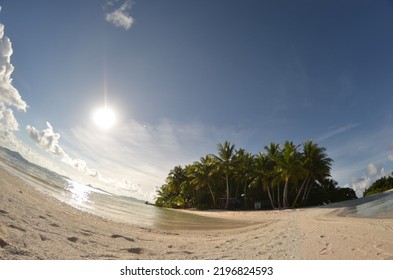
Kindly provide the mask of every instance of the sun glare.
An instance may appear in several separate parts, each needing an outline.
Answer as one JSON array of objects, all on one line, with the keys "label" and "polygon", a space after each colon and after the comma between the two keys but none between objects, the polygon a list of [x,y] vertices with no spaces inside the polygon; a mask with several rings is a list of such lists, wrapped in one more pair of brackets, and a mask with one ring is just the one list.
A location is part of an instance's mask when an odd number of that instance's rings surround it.
[{"label": "sun glare", "polygon": [[95,110],[92,115],[92,119],[96,126],[97,126],[102,129],[106,130],[111,128],[115,125],[116,121],[116,115],[114,111],[107,107],[103,107]]}]

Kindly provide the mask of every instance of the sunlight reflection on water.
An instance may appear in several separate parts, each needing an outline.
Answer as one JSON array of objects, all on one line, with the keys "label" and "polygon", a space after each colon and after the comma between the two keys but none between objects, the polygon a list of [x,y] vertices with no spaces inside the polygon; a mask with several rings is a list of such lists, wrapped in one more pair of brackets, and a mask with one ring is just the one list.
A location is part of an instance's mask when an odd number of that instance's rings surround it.
[{"label": "sunlight reflection on water", "polygon": [[30,184],[41,191],[62,201],[80,210],[84,211],[119,222],[150,228],[161,229],[165,230],[174,229],[180,230],[185,229],[193,229],[197,230],[212,229],[225,229],[242,227],[251,224],[248,222],[234,222],[229,220],[199,216],[191,213],[185,213],[149,205],[130,197],[114,195],[89,186],[68,179],[64,180],[63,184],[47,184],[42,181],[37,181],[35,178],[23,176],[24,180],[28,179]]}]

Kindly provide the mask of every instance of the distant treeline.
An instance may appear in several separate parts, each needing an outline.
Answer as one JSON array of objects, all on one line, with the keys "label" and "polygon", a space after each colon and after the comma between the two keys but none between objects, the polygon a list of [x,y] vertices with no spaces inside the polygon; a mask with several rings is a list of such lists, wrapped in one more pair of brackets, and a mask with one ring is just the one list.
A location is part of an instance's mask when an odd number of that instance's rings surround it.
[{"label": "distant treeline", "polygon": [[[390,176],[388,177],[383,177],[377,180],[368,188],[364,191],[363,195],[366,196],[372,195],[392,189],[393,189],[393,177]],[[393,172],[392,175],[393,176]]]},{"label": "distant treeline", "polygon": [[257,154],[252,154],[241,148],[236,149],[234,144],[228,141],[217,145],[217,154],[209,154],[200,158],[200,160],[185,166],[175,166],[169,173],[166,179],[166,183],[157,191],[156,205],[171,208],[191,208],[208,209],[212,208],[239,209],[252,209],[258,207],[274,209],[313,205],[318,205],[357,198],[355,192],[349,188],[340,188],[332,178],[330,173],[333,160],[327,156],[326,149],[311,141],[307,141],[300,145],[295,145],[292,141],[287,141],[282,145],[274,143],[264,147],[264,151]]}]

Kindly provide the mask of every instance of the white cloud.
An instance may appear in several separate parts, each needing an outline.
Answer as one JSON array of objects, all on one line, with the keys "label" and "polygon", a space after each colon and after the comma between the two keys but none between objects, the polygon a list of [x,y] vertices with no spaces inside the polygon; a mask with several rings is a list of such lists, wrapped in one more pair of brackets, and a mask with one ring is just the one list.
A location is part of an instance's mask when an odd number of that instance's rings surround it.
[{"label": "white cloud", "polygon": [[16,88],[12,85],[12,81],[11,74],[13,73],[14,69],[13,65],[10,63],[10,59],[13,52],[12,47],[11,41],[8,37],[4,36],[4,25],[0,23],[0,104],[12,106],[20,110],[26,111],[27,105],[25,101],[23,101],[19,93]]},{"label": "white cloud", "polygon": [[352,188],[355,192],[357,196],[358,197],[362,197],[365,190],[367,188],[371,185],[372,182],[370,177],[353,177],[352,180],[351,184],[348,184],[343,187],[345,187]]},{"label": "white cloud", "polygon": [[11,62],[11,56],[13,52],[12,45],[10,39],[4,35],[4,25],[0,23],[0,134],[0,139],[3,146],[12,147],[21,145],[13,133],[19,129],[19,125],[11,108],[13,107],[19,110],[26,111],[27,107],[28,107],[25,101],[23,101],[17,89],[13,85],[11,76],[14,70],[14,68]]},{"label": "white cloud", "polygon": [[17,121],[15,117],[14,116],[13,111],[9,108],[5,107],[5,105],[1,103],[0,104],[0,131],[4,132],[5,131],[9,131],[7,132],[14,131],[15,131],[19,129],[19,126]]},{"label": "white cloud", "polygon": [[80,126],[76,127],[72,130],[74,139],[70,142],[77,142],[82,153],[93,160],[99,160],[100,169],[112,174],[116,174],[120,177],[128,178],[128,180],[153,187],[156,184],[162,184],[169,170],[176,164],[182,164],[187,163],[186,159],[191,159],[191,149],[186,148],[186,142],[195,149],[195,144],[199,139],[200,132],[201,128],[196,125],[188,125],[174,124],[165,119],[157,125],[146,125],[139,123],[134,120],[129,120],[127,124],[110,131],[103,133],[88,126]]},{"label": "white cloud", "polygon": [[95,169],[89,168],[84,160],[78,159],[74,159],[69,156],[59,144],[60,134],[53,131],[53,128],[49,122],[47,122],[47,128],[40,131],[33,127],[27,125],[26,129],[31,139],[32,139],[43,149],[53,155],[60,158],[63,162],[69,165],[78,170],[83,172],[87,175],[94,177],[96,177],[100,174]]},{"label": "white cloud", "polygon": [[110,184],[117,189],[109,190],[115,193],[125,190],[138,189],[133,193],[150,200],[155,194],[156,187],[165,183],[165,179],[172,168],[177,165],[190,164],[206,154],[216,152],[216,144],[228,140],[241,146],[239,138],[247,136],[247,132],[240,129],[208,127],[198,123],[183,123],[164,119],[154,124],[141,123],[129,118],[127,122],[119,123],[114,129],[103,132],[88,123],[74,127],[71,134],[62,133],[68,143],[76,143],[71,146],[73,154],[77,154],[85,159],[101,172],[102,176],[106,178],[117,178]]},{"label": "white cloud", "polygon": [[[143,192],[138,184],[133,183],[128,180],[120,179],[110,176],[105,176],[100,172],[94,168],[89,167],[85,160],[73,158],[60,146],[59,142],[60,138],[60,133],[54,132],[53,128],[49,122],[46,122],[47,128],[40,131],[37,129],[28,125],[26,129],[31,139],[35,141],[37,145],[50,154],[58,158],[67,165],[79,171],[84,175],[88,175],[99,187],[116,194],[123,195],[130,195],[142,199],[150,199],[152,194]],[[116,164],[116,162],[111,162],[108,164]],[[101,161],[100,157],[95,160]],[[101,147],[100,147],[101,150],[106,150]]]},{"label": "white cloud", "polygon": [[59,145],[60,134],[54,132],[52,127],[48,121],[47,124],[47,128],[41,131],[40,131],[35,128],[28,125],[27,125],[26,129],[29,135],[40,147],[54,155],[61,157],[59,158],[63,158],[67,155]]},{"label": "white cloud", "polygon": [[[131,8],[132,6],[132,2],[128,0],[126,0],[120,7],[111,12],[106,14],[105,19],[109,22],[113,24],[118,27],[125,28],[123,29],[127,30],[131,27],[134,22],[134,19],[130,16],[128,12]],[[113,6],[115,2],[111,1],[108,1],[107,4],[109,6]]]},{"label": "white cloud", "polygon": [[358,197],[362,197],[365,190],[371,186],[375,181],[384,176],[387,176],[387,173],[384,168],[380,168],[375,165],[376,164],[370,163],[369,163],[367,167],[368,174],[367,176],[353,177],[351,182],[350,184],[346,184],[345,187],[349,187],[353,189]]},{"label": "white cloud", "polygon": [[372,163],[369,163],[368,166],[368,175],[371,177],[373,177],[377,175],[378,173],[378,169],[376,165]]}]

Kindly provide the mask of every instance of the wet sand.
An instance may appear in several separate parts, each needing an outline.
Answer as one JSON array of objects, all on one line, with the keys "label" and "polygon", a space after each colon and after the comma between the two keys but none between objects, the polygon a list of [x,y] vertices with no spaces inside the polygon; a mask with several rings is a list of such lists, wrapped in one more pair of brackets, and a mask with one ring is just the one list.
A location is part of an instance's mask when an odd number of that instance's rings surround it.
[{"label": "wet sand", "polygon": [[0,259],[144,259],[276,259],[393,259],[393,219],[381,219],[359,218],[340,216],[341,211],[362,201],[352,201],[324,208],[312,208],[296,210],[270,211],[238,211],[234,212],[218,211],[193,211],[194,214],[227,219],[229,223],[246,222],[250,225],[231,229],[161,230],[124,224],[104,219],[78,210],[36,190],[0,166]]}]

